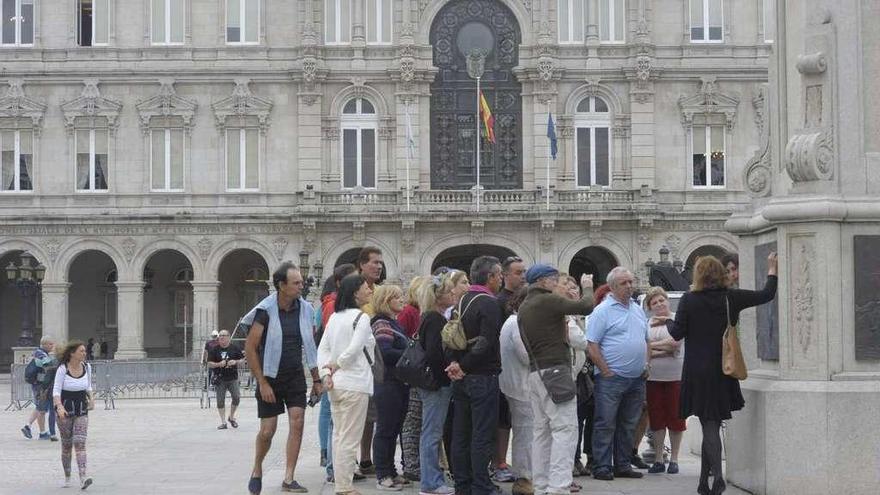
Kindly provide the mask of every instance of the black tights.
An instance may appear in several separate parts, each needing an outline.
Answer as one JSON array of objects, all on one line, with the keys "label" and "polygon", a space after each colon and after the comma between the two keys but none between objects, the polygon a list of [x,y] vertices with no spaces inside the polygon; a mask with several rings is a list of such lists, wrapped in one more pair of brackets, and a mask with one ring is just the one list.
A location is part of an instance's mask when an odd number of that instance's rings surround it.
[{"label": "black tights", "polygon": [[700,481],[700,485],[708,485],[708,480],[710,468],[714,478],[713,486],[719,484],[719,480],[723,480],[721,456],[722,456],[722,445],[720,435],[721,420],[700,419],[703,437],[702,447]]}]

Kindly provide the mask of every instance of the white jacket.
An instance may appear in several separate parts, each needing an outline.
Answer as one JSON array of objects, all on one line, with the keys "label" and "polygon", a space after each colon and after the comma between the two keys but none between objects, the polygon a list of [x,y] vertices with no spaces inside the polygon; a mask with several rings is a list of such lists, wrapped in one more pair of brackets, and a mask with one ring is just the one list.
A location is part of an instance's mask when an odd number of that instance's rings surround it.
[{"label": "white jacket", "polygon": [[499,388],[505,396],[522,401],[530,401],[528,379],[530,371],[528,354],[521,337],[517,317],[514,313],[505,321],[500,332],[500,354],[502,366],[502,370],[499,376]]},{"label": "white jacket", "polygon": [[587,359],[586,351],[588,347],[588,342],[584,331],[578,323],[576,318],[569,315],[567,319],[568,335],[568,340],[573,356],[572,374],[575,379],[585,364]]},{"label": "white jacket", "polygon": [[327,323],[319,346],[317,359],[318,363],[319,373],[322,378],[329,374],[329,370],[323,367],[329,364],[335,364],[340,368],[333,374],[333,384],[335,389],[373,394],[373,377],[371,367],[364,353],[365,348],[371,360],[375,360],[375,340],[372,334],[369,315],[363,313],[357,323],[357,328],[352,328],[355,320],[362,310],[353,308],[332,314]]}]

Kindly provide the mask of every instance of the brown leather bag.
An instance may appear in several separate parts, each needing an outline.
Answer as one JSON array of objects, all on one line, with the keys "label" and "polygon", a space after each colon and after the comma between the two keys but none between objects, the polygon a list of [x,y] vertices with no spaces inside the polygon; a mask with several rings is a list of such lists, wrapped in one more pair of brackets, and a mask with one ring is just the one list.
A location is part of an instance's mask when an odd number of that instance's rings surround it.
[{"label": "brown leather bag", "polygon": [[724,374],[738,380],[744,380],[748,377],[748,373],[745,361],[742,352],[736,326],[732,325],[730,317],[729,304],[727,297],[725,297],[725,301],[727,316],[727,327],[724,333],[722,341],[722,369]]}]

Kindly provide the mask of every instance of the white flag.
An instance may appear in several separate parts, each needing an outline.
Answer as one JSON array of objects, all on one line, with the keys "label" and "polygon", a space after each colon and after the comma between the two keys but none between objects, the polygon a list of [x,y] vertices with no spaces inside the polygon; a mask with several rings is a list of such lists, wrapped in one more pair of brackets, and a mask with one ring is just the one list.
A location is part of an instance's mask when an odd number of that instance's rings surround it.
[{"label": "white flag", "polygon": [[414,159],[415,149],[415,143],[409,110],[409,103],[407,102],[405,106],[406,132],[406,137],[405,135],[408,156],[410,159]]}]

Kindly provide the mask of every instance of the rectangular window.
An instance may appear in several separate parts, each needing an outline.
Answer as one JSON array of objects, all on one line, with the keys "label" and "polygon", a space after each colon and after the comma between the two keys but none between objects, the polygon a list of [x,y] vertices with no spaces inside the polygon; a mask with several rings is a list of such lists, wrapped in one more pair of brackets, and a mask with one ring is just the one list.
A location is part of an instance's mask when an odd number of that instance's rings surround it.
[{"label": "rectangular window", "polygon": [[184,42],[185,0],[152,0],[151,18],[152,32],[152,43],[161,45],[180,44]]},{"label": "rectangular window", "polygon": [[376,130],[372,128],[345,128],[343,132],[343,188],[350,188],[357,187],[372,188],[376,187]]},{"label": "rectangular window", "polygon": [[105,326],[109,328],[117,328],[117,290],[109,290],[105,293],[104,304]]},{"label": "rectangular window", "polygon": [[34,27],[34,0],[0,0],[0,13],[2,13],[2,22],[0,22],[0,44],[12,46],[28,46],[33,45]]},{"label": "rectangular window", "polygon": [[228,129],[226,134],[227,148],[226,158],[227,164],[227,190],[234,191],[254,191],[259,189],[259,131],[255,129],[242,129]]},{"label": "rectangular window", "polygon": [[722,31],[723,22],[722,0],[690,0],[690,30],[692,42],[723,42]]},{"label": "rectangular window", "polygon": [[[351,0],[325,0],[325,44],[347,44],[351,42],[351,30],[352,8]],[[390,39],[390,30],[389,32],[389,41]]]},{"label": "rectangular window", "polygon": [[694,187],[725,187],[725,134],[722,126],[693,126],[692,131],[692,158],[693,182]]},{"label": "rectangular window", "polygon": [[367,40],[368,44],[390,44],[391,42],[393,19],[393,11],[392,0],[366,0],[366,20],[365,24]]},{"label": "rectangular window", "polygon": [[77,27],[78,44],[81,46],[92,46],[107,45],[109,37],[109,4],[110,0],[78,0]]},{"label": "rectangular window", "polygon": [[152,129],[151,134],[151,169],[152,173],[151,188],[155,191],[182,191],[184,174],[184,134],[182,129]]},{"label": "rectangular window", "polygon": [[625,39],[625,0],[600,0],[599,5],[599,29],[600,41],[604,43],[622,43]]},{"label": "rectangular window", "polygon": [[226,13],[227,19],[226,26],[226,39],[228,44],[254,44],[258,43],[258,39],[260,8],[260,0],[226,0]]},{"label": "rectangular window", "polygon": [[174,318],[175,326],[180,327],[187,326],[191,326],[193,321],[193,291],[190,289],[176,289],[174,292]]},{"label": "rectangular window", "polygon": [[33,165],[33,132],[29,130],[5,130],[0,133],[0,163],[2,163],[2,173],[0,173],[0,186],[3,191],[32,191],[33,187],[32,179]]},{"label": "rectangular window", "polygon": [[576,178],[578,187],[587,187],[595,185],[610,186],[610,133],[608,127],[577,127],[577,135],[576,152],[577,174]]},{"label": "rectangular window", "polygon": [[558,30],[560,43],[579,43],[585,41],[584,32],[586,21],[586,0],[558,0]]},{"label": "rectangular window", "polygon": [[776,0],[762,0],[763,18],[763,24],[764,42],[769,43],[773,43],[775,39],[776,21]]},{"label": "rectangular window", "polygon": [[96,191],[107,190],[108,142],[108,131],[104,129],[77,129],[75,133],[76,145],[76,189],[82,191]]}]

